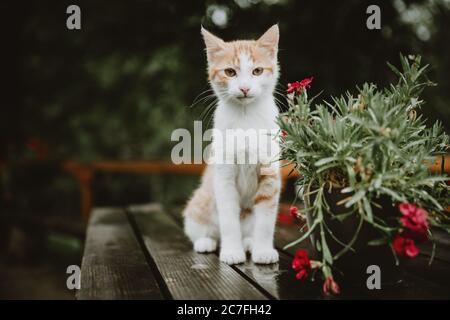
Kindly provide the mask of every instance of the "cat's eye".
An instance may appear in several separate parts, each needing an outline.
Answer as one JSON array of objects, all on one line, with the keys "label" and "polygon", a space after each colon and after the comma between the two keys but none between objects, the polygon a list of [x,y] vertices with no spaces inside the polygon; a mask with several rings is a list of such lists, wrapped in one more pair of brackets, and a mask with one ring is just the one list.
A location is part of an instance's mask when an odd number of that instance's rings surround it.
[{"label": "cat's eye", "polygon": [[236,75],[236,71],[232,68],[226,68],[224,71],[227,76],[230,77],[234,77]]},{"label": "cat's eye", "polygon": [[258,76],[262,74],[264,70],[262,67],[258,67],[254,69],[252,73],[254,74],[252,75]]}]

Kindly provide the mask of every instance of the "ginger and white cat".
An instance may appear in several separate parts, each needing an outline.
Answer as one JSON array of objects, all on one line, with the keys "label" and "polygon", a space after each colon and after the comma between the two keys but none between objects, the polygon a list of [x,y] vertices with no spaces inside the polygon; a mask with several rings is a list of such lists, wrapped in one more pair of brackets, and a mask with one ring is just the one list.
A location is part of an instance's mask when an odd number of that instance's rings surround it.
[{"label": "ginger and white cat", "polygon": [[[214,252],[220,239],[220,260],[228,264],[236,264],[244,262],[246,258],[245,252],[250,251],[253,262],[266,264],[278,262],[278,253],[273,246],[274,230],[276,221],[281,182],[278,158],[279,147],[277,137],[270,136],[270,147],[262,151],[260,146],[251,145],[237,153],[257,154],[257,163],[232,164],[216,162],[208,165],[204,173],[200,187],[196,190],[184,211],[185,232],[192,241],[197,252]],[[277,58],[279,35],[278,25],[274,25],[257,40],[243,40],[226,42],[202,28],[202,32],[206,45],[209,81],[219,101],[214,116],[214,129],[223,132],[227,130],[246,130],[251,129],[263,132],[279,130],[275,120],[279,113],[273,96],[279,73]],[[212,149],[219,148],[217,141],[213,135]]]}]

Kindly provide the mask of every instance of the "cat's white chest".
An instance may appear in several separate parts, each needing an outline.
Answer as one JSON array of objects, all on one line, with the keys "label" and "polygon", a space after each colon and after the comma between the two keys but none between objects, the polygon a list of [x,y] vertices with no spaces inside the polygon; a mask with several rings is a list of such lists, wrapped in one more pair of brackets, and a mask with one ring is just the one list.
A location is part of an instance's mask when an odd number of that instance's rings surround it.
[{"label": "cat's white chest", "polygon": [[[276,105],[269,103],[252,106],[246,109],[233,108],[233,106],[219,105],[215,115],[215,128],[222,133],[223,143],[219,146],[216,140],[214,148],[223,148],[223,153],[226,154],[232,153],[231,158],[238,158],[243,156],[249,162],[230,164],[233,168],[237,190],[240,196],[240,204],[241,208],[251,208],[253,204],[258,187],[259,170],[262,158],[271,158],[262,156],[264,154],[263,150],[267,144],[265,141],[270,141],[270,131],[277,130],[276,117],[278,113]],[[243,139],[250,131],[254,131],[257,137],[257,143],[249,144],[243,149],[241,148],[228,148],[229,144],[234,147],[234,141],[227,141],[227,131],[245,130]],[[258,159],[255,163],[249,159]],[[272,148],[275,154],[277,152],[276,148]],[[231,137],[236,137],[236,135],[231,135]],[[241,136],[237,135],[238,140]]]}]

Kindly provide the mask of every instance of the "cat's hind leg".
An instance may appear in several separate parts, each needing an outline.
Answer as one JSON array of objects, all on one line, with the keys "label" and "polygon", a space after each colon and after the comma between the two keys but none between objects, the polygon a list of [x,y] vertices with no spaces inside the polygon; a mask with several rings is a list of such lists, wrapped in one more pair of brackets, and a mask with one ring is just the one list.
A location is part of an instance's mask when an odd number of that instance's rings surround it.
[{"label": "cat's hind leg", "polygon": [[193,243],[195,251],[201,253],[212,252],[216,250],[219,237],[219,231],[217,217],[217,213],[215,209],[215,205],[211,189],[208,184],[208,176],[206,175],[201,186],[195,191],[193,196],[188,203],[183,213],[184,219],[184,227],[185,233]]},{"label": "cat's hind leg", "polygon": [[201,253],[213,252],[217,250],[218,234],[218,228],[211,223],[205,224],[200,223],[189,217],[185,217],[184,225],[184,229],[186,234],[192,242],[194,246],[194,251]]},{"label": "cat's hind leg", "polygon": [[196,252],[203,253],[212,252],[216,251],[217,247],[217,242],[215,239],[207,237],[197,239],[194,243],[194,249]]},{"label": "cat's hind leg", "polygon": [[185,215],[184,225],[184,229],[186,234],[190,239],[193,244],[195,252],[204,253],[213,252],[217,250],[217,245],[219,234],[218,227],[215,227],[212,222],[204,223],[196,221],[195,219]]}]

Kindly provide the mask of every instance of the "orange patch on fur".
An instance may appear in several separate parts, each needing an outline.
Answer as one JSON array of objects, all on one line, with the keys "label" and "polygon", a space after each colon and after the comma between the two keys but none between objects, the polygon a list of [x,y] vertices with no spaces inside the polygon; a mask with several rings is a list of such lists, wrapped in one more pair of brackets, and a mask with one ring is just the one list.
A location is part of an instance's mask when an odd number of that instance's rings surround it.
[{"label": "orange patch on fur", "polygon": [[277,194],[279,190],[277,189],[279,188],[274,188],[270,194],[257,194],[254,201],[255,203],[256,204],[267,201],[267,202],[272,201]]},{"label": "orange patch on fur", "polygon": [[229,78],[223,74],[223,69],[230,68],[239,69],[240,63],[240,55],[243,53],[247,55],[253,62],[271,73],[277,67],[273,63],[272,59],[268,50],[260,46],[257,41],[251,40],[239,40],[237,41],[229,42],[225,43],[224,49],[210,57],[209,63],[208,74],[209,79],[223,84],[227,82]]},{"label": "orange patch on fur", "polygon": [[268,201],[272,200],[273,199],[273,195],[257,195],[255,199],[255,204],[257,204],[261,202]]},{"label": "orange patch on fur", "polygon": [[241,210],[240,216],[242,220],[244,218],[246,217],[252,213],[252,209],[248,208],[244,208],[242,209]]}]

